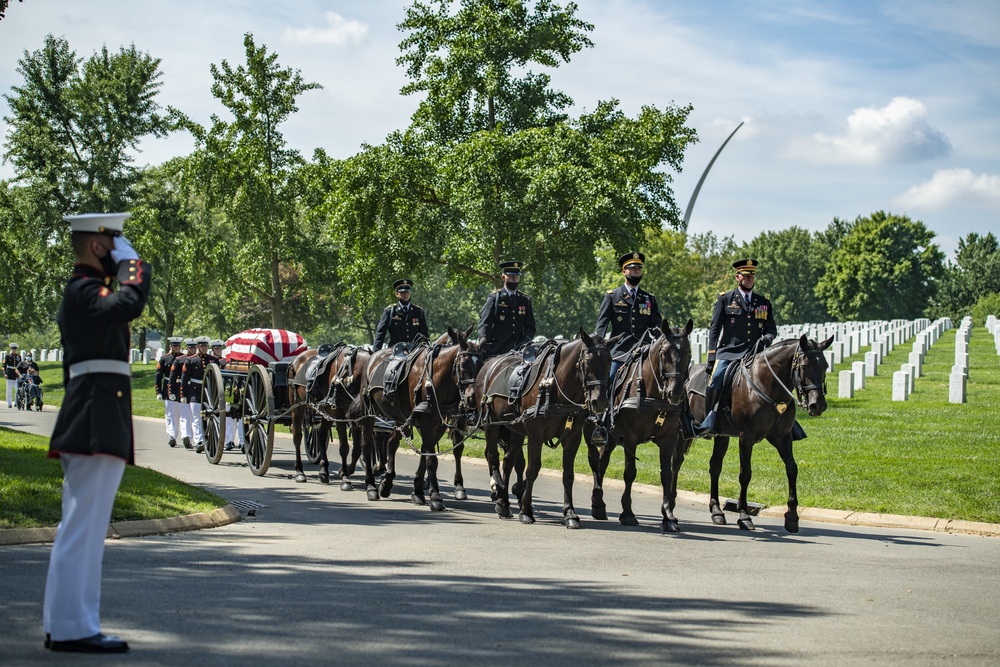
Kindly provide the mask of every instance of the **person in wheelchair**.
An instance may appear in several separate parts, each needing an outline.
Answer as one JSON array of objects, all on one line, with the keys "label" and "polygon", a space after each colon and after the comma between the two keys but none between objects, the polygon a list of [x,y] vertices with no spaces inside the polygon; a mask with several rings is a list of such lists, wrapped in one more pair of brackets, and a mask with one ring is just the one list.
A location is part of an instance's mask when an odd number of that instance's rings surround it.
[{"label": "person in wheelchair", "polygon": [[29,366],[26,372],[21,375],[18,379],[18,403],[19,407],[23,406],[31,411],[33,403],[39,412],[42,410],[43,403],[41,386],[43,381],[36,368]]}]

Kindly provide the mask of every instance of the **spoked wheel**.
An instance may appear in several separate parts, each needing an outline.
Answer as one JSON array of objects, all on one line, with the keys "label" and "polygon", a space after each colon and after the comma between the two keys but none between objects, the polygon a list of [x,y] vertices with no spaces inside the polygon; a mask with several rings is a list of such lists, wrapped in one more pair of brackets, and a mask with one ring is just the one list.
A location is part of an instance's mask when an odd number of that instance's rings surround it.
[{"label": "spoked wheel", "polygon": [[307,457],[310,462],[314,464],[319,464],[326,444],[323,440],[329,440],[329,431],[324,439],[321,435],[323,431],[316,412],[311,406],[307,406],[302,420],[303,437]]},{"label": "spoked wheel", "polygon": [[213,464],[218,464],[223,454],[222,442],[225,431],[225,397],[222,376],[219,367],[215,364],[206,364],[202,388],[201,409],[202,429],[205,448],[205,455],[208,461]]},{"label": "spoked wheel", "polygon": [[250,370],[246,379],[243,394],[243,422],[245,434],[245,453],[250,468],[255,476],[262,476],[267,472],[273,454],[274,420],[275,405],[270,377],[262,366],[254,365]]}]

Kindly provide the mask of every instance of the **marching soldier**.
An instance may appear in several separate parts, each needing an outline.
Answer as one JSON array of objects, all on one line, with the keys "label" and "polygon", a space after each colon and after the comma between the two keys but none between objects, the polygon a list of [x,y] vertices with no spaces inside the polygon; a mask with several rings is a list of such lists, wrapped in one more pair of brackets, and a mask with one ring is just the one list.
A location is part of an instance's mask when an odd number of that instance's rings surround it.
[{"label": "marching soldier", "polygon": [[735,262],[737,287],[731,291],[720,293],[714,308],[709,331],[709,346],[706,371],[711,374],[706,400],[707,415],[701,426],[706,436],[716,435],[717,403],[727,367],[734,360],[740,359],[760,341],[765,348],[772,343],[777,333],[772,304],[767,298],[754,291],[756,270],[759,263],[757,259],[745,259]]},{"label": "marching soldier", "polygon": [[157,362],[154,386],[157,399],[164,401],[165,417],[165,427],[169,447],[176,447],[177,443],[176,439],[180,424],[180,414],[177,408],[176,391],[171,389],[170,378],[170,373],[174,360],[180,353],[180,348],[183,338],[176,337],[168,337],[169,349],[161,355]]},{"label": "marching soldier", "polygon": [[410,343],[415,341],[419,335],[425,340],[429,339],[428,327],[423,309],[410,303],[412,283],[411,279],[398,279],[393,285],[397,299],[397,303],[386,307],[383,312],[375,334],[373,347],[376,351],[385,347],[390,347],[400,342]]},{"label": "marching soldier", "polygon": [[624,278],[623,285],[606,293],[599,310],[596,327],[596,334],[609,338],[619,335],[623,336],[611,347],[612,360],[609,383],[613,386],[617,371],[627,359],[631,350],[642,341],[648,330],[655,330],[660,326],[662,319],[655,296],[639,288],[639,284],[643,274],[644,254],[640,252],[628,252],[618,258],[618,266]]},{"label": "marching soldier", "polygon": [[205,358],[208,352],[209,337],[202,336],[195,339],[197,347],[196,351],[186,357],[182,369],[181,381],[182,387],[182,393],[190,411],[191,431],[196,453],[202,453],[204,449],[201,415],[201,401],[205,367]]},{"label": "marching soldier", "polygon": [[[141,315],[150,292],[151,266],[142,260],[121,233],[126,214],[89,214],[69,217],[76,265],[65,289],[57,320],[64,349],[63,376],[65,395],[50,442],[49,457],[59,457],[63,470],[63,512],[52,549],[45,589],[43,618],[46,648],[59,652],[118,653],[130,650],[125,640],[103,634],[100,622],[101,573],[105,539],[116,494],[126,465],[134,463],[129,354],[129,323]],[[120,284],[116,292],[112,287],[114,277]]]},{"label": "marching soldier", "polygon": [[535,335],[536,329],[531,299],[523,292],[518,289],[523,263],[516,261],[506,261],[499,264],[505,286],[493,292],[488,296],[481,313],[478,326],[478,335],[481,348],[487,358],[507,353],[531,341]]},{"label": "marching soldier", "polygon": [[21,361],[21,357],[18,351],[18,345],[15,343],[10,343],[10,351],[5,355],[3,363],[3,371],[6,382],[6,396],[8,408],[13,408],[12,402],[16,392],[17,366]]},{"label": "marching soldier", "polygon": [[189,355],[195,355],[197,350],[194,338],[185,338],[184,343],[186,351],[178,354],[175,358],[171,367],[169,380],[171,390],[177,389],[172,395],[176,396],[177,404],[176,409],[179,414],[180,429],[183,446],[187,449],[192,449],[193,445],[191,441],[192,423],[190,407],[186,399],[185,388],[183,381],[183,373],[184,365]]},{"label": "marching soldier", "polygon": [[222,352],[224,345],[223,341],[218,339],[214,339],[209,342],[210,351],[205,356],[205,362],[215,364],[221,368],[223,367]]},{"label": "marching soldier", "polygon": [[[239,450],[243,451],[244,440],[242,420],[238,405],[226,403],[226,416],[225,451],[230,451],[236,448],[238,443]],[[206,357],[206,361],[219,364],[220,369],[224,369],[228,363],[223,355],[224,342],[218,338],[210,342],[212,353]]]}]

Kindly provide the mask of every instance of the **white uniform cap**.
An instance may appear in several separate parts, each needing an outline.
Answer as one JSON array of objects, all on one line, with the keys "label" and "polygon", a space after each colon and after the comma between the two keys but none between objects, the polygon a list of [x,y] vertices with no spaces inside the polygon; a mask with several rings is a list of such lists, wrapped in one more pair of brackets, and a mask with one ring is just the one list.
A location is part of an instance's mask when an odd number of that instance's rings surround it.
[{"label": "white uniform cap", "polygon": [[185,338],[184,341],[185,346],[189,346],[188,347],[196,345],[196,342],[194,338]]},{"label": "white uniform cap", "polygon": [[167,339],[170,345],[178,345],[182,344],[183,340],[183,338],[179,336],[172,336]]},{"label": "white uniform cap", "polygon": [[209,337],[205,336],[200,336],[195,339],[195,342],[200,345],[208,345],[209,341]]},{"label": "white uniform cap", "polygon": [[115,236],[122,234],[124,221],[129,218],[131,214],[127,213],[94,213],[64,216],[63,220],[70,223],[72,232],[82,232],[103,233]]},{"label": "white uniform cap", "polygon": [[222,340],[218,339],[214,339],[209,342],[211,347],[222,347],[224,346],[224,342]]}]

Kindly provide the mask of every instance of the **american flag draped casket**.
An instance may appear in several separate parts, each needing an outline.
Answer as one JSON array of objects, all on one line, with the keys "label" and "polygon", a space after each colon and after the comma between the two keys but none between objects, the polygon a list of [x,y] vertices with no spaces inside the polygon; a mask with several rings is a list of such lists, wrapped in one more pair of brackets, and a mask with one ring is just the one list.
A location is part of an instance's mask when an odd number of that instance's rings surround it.
[{"label": "american flag draped casket", "polygon": [[226,362],[235,362],[232,366],[240,366],[256,364],[266,366],[276,362],[289,362],[309,348],[300,334],[281,329],[268,329],[260,328],[247,330],[234,335],[226,340],[223,355]]}]

